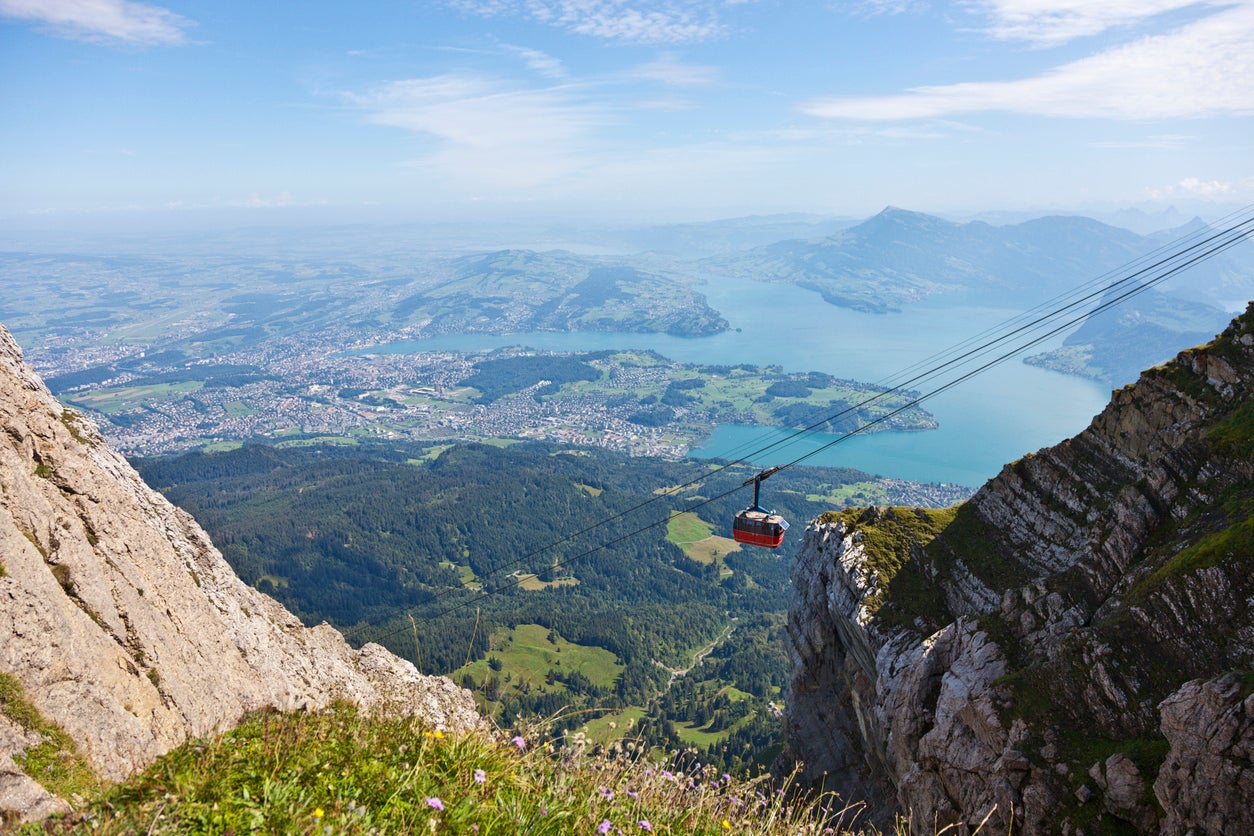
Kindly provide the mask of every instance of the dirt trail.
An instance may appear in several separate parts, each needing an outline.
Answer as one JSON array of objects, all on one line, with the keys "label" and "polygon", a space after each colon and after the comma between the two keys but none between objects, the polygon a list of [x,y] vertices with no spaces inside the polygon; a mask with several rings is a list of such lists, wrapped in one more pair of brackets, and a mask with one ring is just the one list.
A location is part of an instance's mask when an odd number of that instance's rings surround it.
[{"label": "dirt trail", "polygon": [[734,632],[736,626],[734,623],[728,625],[712,642],[694,653],[688,668],[672,668],[657,660],[653,660],[656,666],[664,668],[670,673],[670,677],[662,693],[667,693],[676,679],[687,674]]}]

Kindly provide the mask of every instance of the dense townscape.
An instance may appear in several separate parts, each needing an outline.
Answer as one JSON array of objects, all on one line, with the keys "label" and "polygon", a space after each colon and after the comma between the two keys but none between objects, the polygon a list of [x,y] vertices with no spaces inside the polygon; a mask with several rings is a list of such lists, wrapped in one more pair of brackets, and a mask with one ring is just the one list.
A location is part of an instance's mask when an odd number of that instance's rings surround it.
[{"label": "dense townscape", "polygon": [[[445,350],[398,354],[340,351],[289,337],[209,360],[173,365],[143,361],[104,379],[75,384],[75,374],[44,373],[70,403],[104,417],[104,432],[122,451],[143,455],[175,452],[215,442],[315,437],[433,440],[532,439],[599,447],[639,455],[681,458],[718,423],[753,423],[755,416],[746,404],[722,398],[705,403],[669,388],[678,381],[703,382],[707,372],[644,352],[602,353],[587,362],[601,377],[582,386],[567,386],[543,377],[488,401],[467,382],[485,358],[562,357],[518,348],[476,355]],[[791,379],[778,370],[741,368],[720,370],[723,378],[765,391],[773,381]],[[879,429],[927,429],[935,422],[920,409],[887,419]],[[849,402],[876,397],[878,390],[849,381],[832,381],[852,394]],[[885,396],[885,404],[900,405],[903,395]],[[775,395],[758,395],[757,402],[774,402]],[[642,415],[642,402],[656,409]]]}]

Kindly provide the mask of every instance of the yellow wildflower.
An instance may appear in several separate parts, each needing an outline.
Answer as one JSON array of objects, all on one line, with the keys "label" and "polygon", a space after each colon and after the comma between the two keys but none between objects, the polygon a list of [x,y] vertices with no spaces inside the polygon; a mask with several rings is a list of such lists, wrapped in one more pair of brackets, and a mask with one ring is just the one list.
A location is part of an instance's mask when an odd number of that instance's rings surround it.
[{"label": "yellow wildflower", "polygon": [[315,817],[320,819],[325,815],[324,810],[319,807],[315,809],[314,814]]}]

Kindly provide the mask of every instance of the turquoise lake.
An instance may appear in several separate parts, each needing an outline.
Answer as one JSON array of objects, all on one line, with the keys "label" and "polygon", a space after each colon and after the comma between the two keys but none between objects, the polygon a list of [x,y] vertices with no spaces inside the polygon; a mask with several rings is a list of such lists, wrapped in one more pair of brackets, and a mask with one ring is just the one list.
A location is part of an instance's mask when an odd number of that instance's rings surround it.
[{"label": "turquoise lake", "polygon": [[[473,351],[520,345],[559,352],[646,347],[677,361],[708,364],[777,364],[792,372],[818,371],[869,383],[897,383],[896,374],[1015,315],[1018,311],[967,304],[956,306],[930,302],[918,303],[897,314],[864,314],[829,305],[814,293],[796,287],[715,278],[699,288],[734,329],[711,337],[685,338],[660,335],[593,332],[537,332],[498,336],[460,334],[373,347],[370,352],[408,353],[437,350]],[[923,406],[937,417],[940,429],[914,433],[886,432],[851,436],[803,463],[846,466],[889,477],[976,486],[997,473],[1005,463],[1076,434],[1105,406],[1111,392],[1099,384],[1028,366],[1013,358],[924,402]],[[691,456],[739,458],[786,438],[791,440],[750,458],[762,466],[792,461],[833,441],[836,436],[755,426],[721,425]],[[1061,343],[1061,334],[1029,352],[1045,351]],[[932,391],[936,384],[919,384],[920,392]]]}]

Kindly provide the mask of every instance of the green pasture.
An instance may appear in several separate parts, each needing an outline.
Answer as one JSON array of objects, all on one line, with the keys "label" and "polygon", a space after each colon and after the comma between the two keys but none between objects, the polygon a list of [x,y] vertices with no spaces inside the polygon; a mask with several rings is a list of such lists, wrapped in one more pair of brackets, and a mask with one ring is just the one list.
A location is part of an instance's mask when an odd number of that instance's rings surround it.
[{"label": "green pasture", "polygon": [[595,743],[604,744],[627,737],[631,737],[633,730],[640,720],[647,716],[646,710],[638,706],[630,706],[623,710],[603,715],[588,721],[582,730],[588,739]]},{"label": "green pasture", "polygon": [[70,398],[65,398],[69,402],[108,415],[143,407],[153,402],[171,398],[174,395],[183,395],[203,388],[203,381],[183,381],[185,382],[154,384],[128,387],[126,386],[76,393]]},{"label": "green pasture", "polygon": [[887,493],[883,487],[876,482],[865,481],[838,486],[822,486],[823,493],[815,493],[807,494],[807,500],[811,502],[819,502],[841,507],[856,505],[885,504],[887,500]]},{"label": "green pasture", "polygon": [[[730,538],[713,534],[713,526],[691,513],[674,513],[668,522],[666,539],[678,546],[692,559],[704,564],[710,564],[729,554],[740,550],[740,545]],[[724,570],[724,574],[730,574],[730,570]]]},{"label": "green pasture", "polygon": [[527,591],[537,591],[550,588],[569,586],[575,586],[579,584],[578,578],[561,578],[551,581],[541,581],[537,575],[521,573],[518,576],[518,587]]},{"label": "green pasture", "polygon": [[[546,684],[545,678],[551,669],[560,672],[578,671],[597,687],[611,687],[626,666],[617,663],[615,654],[602,648],[579,645],[560,637],[555,642],[549,640],[549,629],[535,624],[525,624],[494,632],[491,638],[488,656],[463,667],[452,675],[453,680],[460,682],[465,673],[469,672],[480,686],[491,673],[504,680],[506,672],[511,675],[511,681],[505,684],[506,690],[519,688],[524,682],[535,688],[564,689],[560,683]],[[502,669],[498,672],[490,670],[488,660],[494,657],[500,660]]]}]

